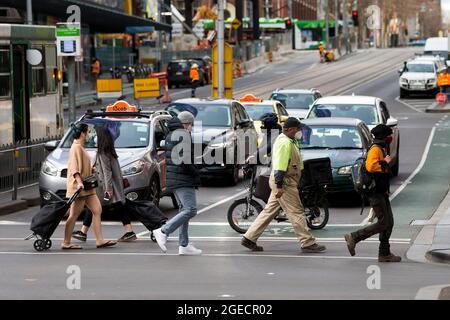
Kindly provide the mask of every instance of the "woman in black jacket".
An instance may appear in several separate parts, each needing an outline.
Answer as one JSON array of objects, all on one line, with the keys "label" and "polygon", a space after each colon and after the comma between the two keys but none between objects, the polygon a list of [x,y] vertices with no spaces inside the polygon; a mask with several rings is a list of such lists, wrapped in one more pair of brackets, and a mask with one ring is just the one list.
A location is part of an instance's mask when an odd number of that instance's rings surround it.
[{"label": "woman in black jacket", "polygon": [[164,226],[154,231],[154,235],[160,248],[165,252],[167,251],[166,244],[169,235],[179,228],[179,255],[200,255],[202,251],[194,247],[189,241],[188,232],[189,220],[196,216],[197,212],[197,207],[195,190],[200,186],[200,178],[194,163],[192,138],[191,133],[194,121],[194,117],[190,112],[184,111],[177,116],[171,119],[168,124],[170,132],[166,138],[165,146],[166,166],[166,175],[167,189],[173,192],[179,203],[180,210],[178,214],[167,222]]}]

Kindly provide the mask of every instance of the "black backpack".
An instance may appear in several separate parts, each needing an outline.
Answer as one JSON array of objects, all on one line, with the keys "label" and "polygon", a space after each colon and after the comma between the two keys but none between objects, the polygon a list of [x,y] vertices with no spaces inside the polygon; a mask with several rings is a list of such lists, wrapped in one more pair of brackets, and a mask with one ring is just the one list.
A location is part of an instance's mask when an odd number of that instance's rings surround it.
[{"label": "black backpack", "polygon": [[376,184],[374,175],[370,173],[366,170],[366,166],[367,156],[369,152],[373,147],[377,147],[381,149],[385,156],[385,150],[376,144],[372,144],[368,149],[367,153],[363,156],[357,159],[352,167],[352,178],[355,190],[361,196],[362,202],[362,209],[360,214],[362,215],[364,208],[364,198],[366,198],[373,193],[376,187]]}]

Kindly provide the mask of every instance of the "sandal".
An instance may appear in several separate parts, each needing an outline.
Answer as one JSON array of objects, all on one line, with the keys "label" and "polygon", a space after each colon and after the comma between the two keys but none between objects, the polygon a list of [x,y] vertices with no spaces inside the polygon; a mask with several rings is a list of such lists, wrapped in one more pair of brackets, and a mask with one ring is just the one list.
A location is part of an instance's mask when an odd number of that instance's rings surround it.
[{"label": "sandal", "polygon": [[82,247],[78,245],[74,244],[71,244],[67,245],[63,244],[61,247],[62,250],[77,250],[82,249]]},{"label": "sandal", "polygon": [[117,244],[117,242],[109,240],[109,241],[106,242],[100,245],[97,245],[97,248],[103,248],[113,246]]}]

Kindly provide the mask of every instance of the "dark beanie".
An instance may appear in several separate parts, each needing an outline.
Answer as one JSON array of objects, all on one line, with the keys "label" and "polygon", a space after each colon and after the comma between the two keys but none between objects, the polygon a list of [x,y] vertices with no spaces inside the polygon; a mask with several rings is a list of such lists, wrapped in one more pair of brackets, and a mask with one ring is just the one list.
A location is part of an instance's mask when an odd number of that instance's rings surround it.
[{"label": "dark beanie", "polygon": [[383,124],[379,124],[371,130],[371,132],[375,138],[379,139],[383,139],[389,136],[393,133],[392,129],[390,127]]}]

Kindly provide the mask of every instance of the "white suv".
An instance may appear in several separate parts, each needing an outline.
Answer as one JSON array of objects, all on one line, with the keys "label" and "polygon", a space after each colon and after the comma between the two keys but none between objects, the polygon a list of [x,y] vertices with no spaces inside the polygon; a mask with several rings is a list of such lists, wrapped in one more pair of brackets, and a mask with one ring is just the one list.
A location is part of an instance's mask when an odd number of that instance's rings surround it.
[{"label": "white suv", "polygon": [[400,98],[406,98],[409,94],[414,93],[426,93],[434,95],[437,93],[438,89],[437,80],[439,71],[435,62],[431,61],[423,60],[412,60],[406,64],[406,70],[403,70],[400,76],[399,82],[400,88]]}]

